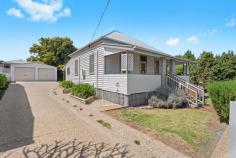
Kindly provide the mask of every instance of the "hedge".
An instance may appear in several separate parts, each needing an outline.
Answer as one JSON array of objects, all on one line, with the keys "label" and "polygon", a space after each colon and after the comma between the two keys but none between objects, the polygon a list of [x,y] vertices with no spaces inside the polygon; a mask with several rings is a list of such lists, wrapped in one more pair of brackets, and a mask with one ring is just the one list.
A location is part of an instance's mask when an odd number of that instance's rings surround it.
[{"label": "hedge", "polygon": [[224,81],[212,82],[208,84],[208,92],[214,107],[218,114],[221,118],[224,121],[228,122],[229,120],[230,105],[229,105],[231,100],[232,101],[236,100],[236,80],[232,80],[228,81]]},{"label": "hedge", "polygon": [[0,74],[0,89],[4,89],[7,88],[8,81],[7,80],[6,76],[4,74]]},{"label": "hedge", "polygon": [[95,89],[94,88],[94,87],[87,83],[81,83],[77,85],[74,85],[72,88],[72,95],[74,95],[84,99],[86,99],[91,96],[94,96],[96,93]]}]

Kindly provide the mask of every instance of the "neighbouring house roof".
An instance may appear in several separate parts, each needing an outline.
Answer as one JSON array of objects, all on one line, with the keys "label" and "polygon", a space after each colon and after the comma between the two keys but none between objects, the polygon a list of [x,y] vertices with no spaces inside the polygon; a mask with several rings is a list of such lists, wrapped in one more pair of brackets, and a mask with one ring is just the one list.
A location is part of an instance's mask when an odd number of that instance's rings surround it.
[{"label": "neighbouring house roof", "polygon": [[127,46],[129,46],[135,49],[138,49],[152,53],[154,53],[163,56],[179,60],[180,61],[192,62],[187,60],[181,59],[179,58],[166,53],[158,49],[143,42],[132,37],[126,35],[118,31],[113,31],[99,38],[79,49],[73,53],[68,56],[71,56],[80,51],[88,47],[94,43],[95,43],[103,39],[106,39],[111,40],[116,42],[121,43]]}]

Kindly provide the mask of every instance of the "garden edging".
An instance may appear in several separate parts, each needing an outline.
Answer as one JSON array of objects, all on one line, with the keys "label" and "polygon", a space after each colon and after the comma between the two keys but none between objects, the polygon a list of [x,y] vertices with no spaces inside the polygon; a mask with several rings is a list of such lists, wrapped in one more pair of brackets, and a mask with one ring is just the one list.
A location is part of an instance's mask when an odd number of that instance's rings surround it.
[{"label": "garden edging", "polygon": [[87,97],[89,98],[85,99],[75,96],[71,94],[69,94],[69,96],[78,100],[82,103],[85,104],[90,104],[91,103],[95,100],[95,96]]}]

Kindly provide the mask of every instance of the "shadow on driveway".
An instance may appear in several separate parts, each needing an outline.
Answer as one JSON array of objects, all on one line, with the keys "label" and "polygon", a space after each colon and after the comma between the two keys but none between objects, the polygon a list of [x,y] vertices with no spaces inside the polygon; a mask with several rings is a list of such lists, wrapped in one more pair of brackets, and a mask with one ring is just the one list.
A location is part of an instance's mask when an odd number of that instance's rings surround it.
[{"label": "shadow on driveway", "polygon": [[30,147],[25,147],[22,152],[24,157],[28,158],[29,157],[40,158],[44,157],[46,158],[53,157],[64,158],[73,157],[80,158],[91,157],[98,158],[102,157],[107,158],[115,158],[113,157],[119,158],[117,157],[124,158],[130,158],[135,156],[133,155],[129,155],[128,145],[124,145],[116,144],[112,146],[108,144],[104,143],[81,142],[75,139],[76,140],[65,142],[59,141],[55,141],[55,143],[49,144],[42,144],[41,146],[28,148]]},{"label": "shadow on driveway", "polygon": [[23,86],[19,84],[10,84],[5,94],[0,102],[0,152],[2,152],[19,147],[31,144],[33,143],[33,131],[34,119],[28,99],[25,90]]}]

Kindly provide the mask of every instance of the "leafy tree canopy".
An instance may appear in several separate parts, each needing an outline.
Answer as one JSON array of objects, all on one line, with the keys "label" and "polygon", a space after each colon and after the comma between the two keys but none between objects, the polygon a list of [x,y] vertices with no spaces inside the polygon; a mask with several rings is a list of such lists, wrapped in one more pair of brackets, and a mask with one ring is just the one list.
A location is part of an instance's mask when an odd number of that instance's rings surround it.
[{"label": "leafy tree canopy", "polygon": [[[209,81],[216,81],[229,80],[236,79],[236,56],[233,51],[224,52],[220,55],[216,55],[216,56],[211,52],[203,51],[197,59],[196,59],[189,49],[181,58],[191,60],[196,60],[197,64],[190,67],[190,78],[192,82],[196,84],[200,84],[200,83],[205,87]],[[178,72],[180,68],[177,67],[176,71],[178,75]]]},{"label": "leafy tree canopy", "polygon": [[192,52],[192,51],[188,49],[184,54],[184,55],[181,56],[182,59],[190,60],[191,61],[195,61],[196,59],[196,58]]},{"label": "leafy tree canopy", "polygon": [[26,60],[29,61],[35,61],[44,63],[50,65],[55,66],[61,69],[65,63],[69,60],[69,56],[68,55],[75,51],[76,51],[76,47],[73,45],[73,41],[70,39],[66,37],[62,38],[63,37],[56,37],[52,38],[40,38],[39,40],[39,44],[33,44],[33,46],[29,49],[31,56]]}]

